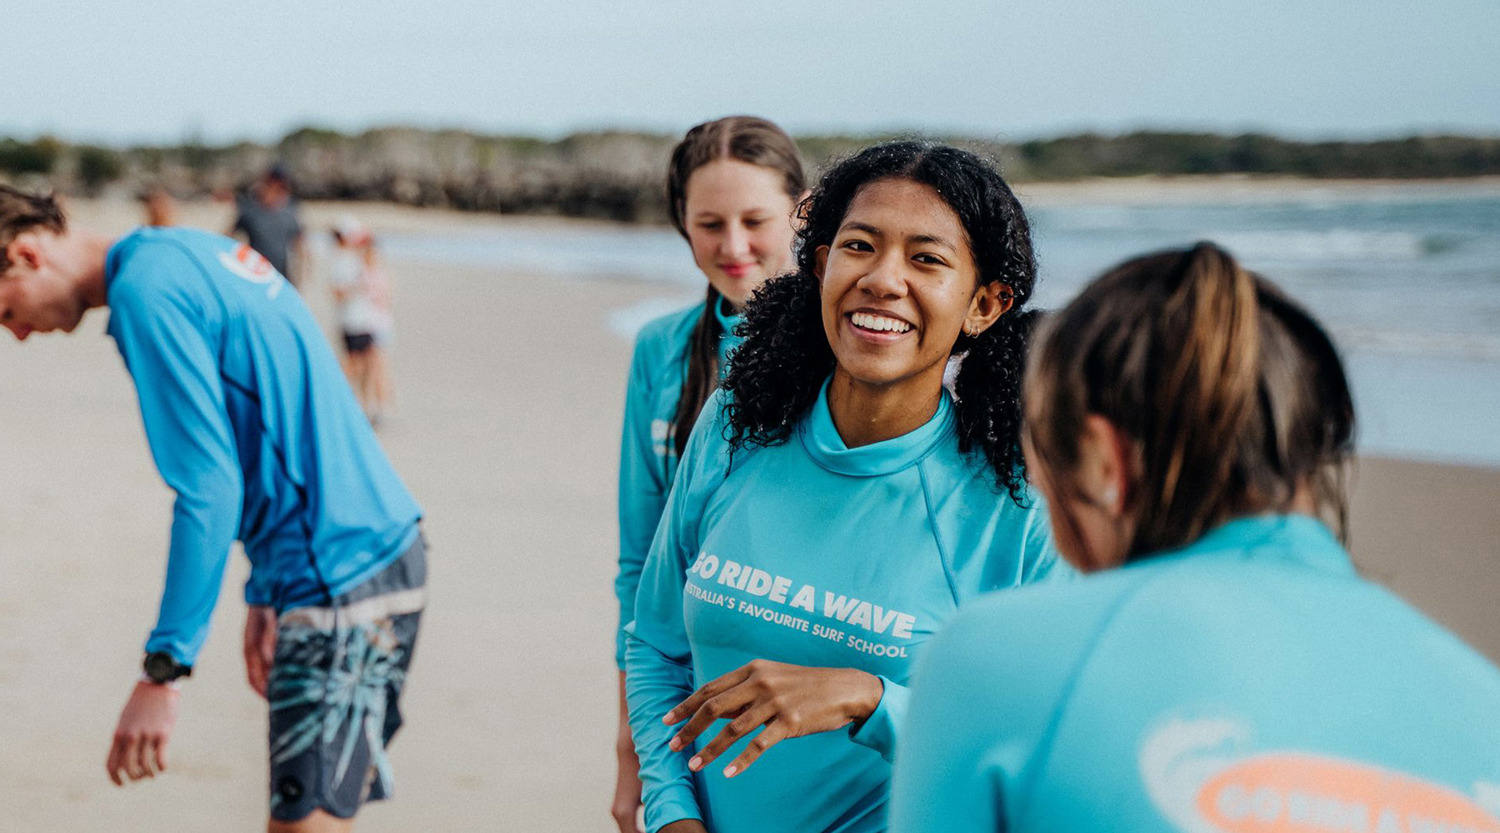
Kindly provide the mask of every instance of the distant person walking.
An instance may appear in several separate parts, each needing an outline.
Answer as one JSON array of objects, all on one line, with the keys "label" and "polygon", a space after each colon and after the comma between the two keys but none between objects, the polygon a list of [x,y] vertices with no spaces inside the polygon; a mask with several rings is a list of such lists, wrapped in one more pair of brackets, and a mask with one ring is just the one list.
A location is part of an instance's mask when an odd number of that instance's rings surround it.
[{"label": "distant person walking", "polygon": [[144,224],[153,227],[169,227],[177,224],[177,208],[176,201],[168,190],[159,186],[147,189],[140,197],[144,213]]},{"label": "distant person walking", "polygon": [[242,235],[251,248],[260,254],[296,288],[300,289],[303,273],[302,227],[299,216],[299,207],[292,195],[290,174],[285,166],[279,163],[267,170],[246,193],[236,195],[237,215],[229,232],[231,236]]},{"label": "distant person walking", "polygon": [[367,228],[352,217],[345,216],[332,231],[335,246],[329,268],[330,286],[337,308],[345,354],[344,366],[347,377],[372,425],[378,425],[390,403],[391,385],[385,349],[393,335],[390,281],[378,255],[374,238]]},{"label": "distant person walking", "polygon": [[615,586],[620,612],[615,658],[621,673],[619,732],[617,738],[618,777],[612,812],[622,833],[635,833],[642,786],[624,700],[624,627],[632,618],[641,571],[668,496],[679,457],[704,403],[718,385],[730,352],[741,340],[733,333],[747,300],[766,280],[792,268],[793,210],[807,189],[803,168],[794,141],[772,122],[739,115],[695,125],[673,150],[667,174],[667,194],[673,224],[689,245],[693,259],[707,281],[705,300],[649,322],[638,335],[628,383],[619,478],[619,571]]},{"label": "distant person walking", "polygon": [[180,678],[189,676],[205,640],[233,540],[240,540],[251,563],[243,644],[251,688],[270,700],[270,831],[347,831],[361,802],[390,796],[393,780],[385,749],[402,722],[399,705],[424,605],[426,559],[418,506],[394,471],[339,372],[337,361],[307,307],[266,260],[243,244],[212,233],[183,229],[141,229],[118,239],[69,226],[57,202],[0,185],[0,321],[21,341],[35,332],[73,331],[89,308],[110,307],[109,329],[136,387],[149,445],[160,474],[176,494],[163,596],[138,680],[119,718],[105,766],[114,783],[151,777],[167,767],[167,750],[177,715]]},{"label": "distant person walking", "polygon": [[[894,781],[891,829],[897,833],[995,833],[999,831],[1313,833],[1317,831],[1500,831],[1500,673],[1480,655],[1383,588],[1358,575],[1339,539],[1346,515],[1345,470],[1353,450],[1354,410],[1342,363],[1320,324],[1276,288],[1209,243],[1130,260],[1092,283],[1052,320],[1034,346],[1025,384],[1028,466],[1046,499],[1059,551],[1088,577],[1064,586],[1026,588],[972,605],[938,636],[920,665]],[[1411,555],[1441,563],[1437,551]]]}]

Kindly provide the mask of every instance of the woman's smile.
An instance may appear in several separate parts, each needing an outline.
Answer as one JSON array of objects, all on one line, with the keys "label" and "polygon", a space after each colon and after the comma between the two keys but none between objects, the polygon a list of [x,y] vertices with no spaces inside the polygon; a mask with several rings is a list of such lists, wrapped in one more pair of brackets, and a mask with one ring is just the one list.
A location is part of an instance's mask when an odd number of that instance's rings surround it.
[{"label": "woman's smile", "polygon": [[903,337],[914,332],[915,326],[909,321],[890,312],[873,309],[860,309],[846,314],[845,318],[857,336],[876,343],[891,343],[899,340]]}]

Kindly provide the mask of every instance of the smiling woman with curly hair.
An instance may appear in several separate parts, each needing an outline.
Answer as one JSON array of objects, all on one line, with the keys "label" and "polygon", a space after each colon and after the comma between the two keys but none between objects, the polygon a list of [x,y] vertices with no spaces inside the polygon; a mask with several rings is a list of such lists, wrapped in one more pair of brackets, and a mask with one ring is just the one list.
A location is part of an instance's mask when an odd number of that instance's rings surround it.
[{"label": "smiling woman with curly hair", "polygon": [[[768,282],[749,304],[722,391],[709,400],[688,442],[644,571],[627,646],[627,686],[650,831],[883,831],[889,764],[914,658],[941,622],[978,593],[1036,581],[1057,564],[1044,515],[1027,494],[1019,446],[1020,386],[1036,270],[1025,213],[994,166],[965,151],[915,141],[873,147],[833,167],[802,206],[797,271]],[[954,396],[943,387],[945,368],[962,355]]]}]

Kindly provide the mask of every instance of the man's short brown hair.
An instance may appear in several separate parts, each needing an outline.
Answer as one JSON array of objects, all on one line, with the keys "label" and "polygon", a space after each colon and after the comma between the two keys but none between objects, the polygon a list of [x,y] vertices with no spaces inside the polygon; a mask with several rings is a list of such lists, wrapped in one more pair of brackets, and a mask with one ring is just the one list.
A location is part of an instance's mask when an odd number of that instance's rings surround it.
[{"label": "man's short brown hair", "polygon": [[60,234],[66,230],[66,221],[61,206],[52,194],[38,195],[28,193],[0,183],[0,276],[4,275],[12,265],[7,255],[8,246],[19,235],[35,227],[41,227]]}]

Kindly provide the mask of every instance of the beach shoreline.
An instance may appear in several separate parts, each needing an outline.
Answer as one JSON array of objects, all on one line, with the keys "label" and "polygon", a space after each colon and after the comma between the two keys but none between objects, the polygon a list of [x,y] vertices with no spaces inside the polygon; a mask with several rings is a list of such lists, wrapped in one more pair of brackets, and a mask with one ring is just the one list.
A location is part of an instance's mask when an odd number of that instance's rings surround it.
[{"label": "beach shoreline", "polygon": [[[1085,205],[1125,206],[1258,203],[1307,200],[1443,199],[1456,196],[1500,197],[1500,176],[1442,179],[1319,179],[1274,175],[1222,174],[1210,175],[1106,177],[1056,181],[1018,181],[1013,188],[1027,207],[1055,207]],[[385,233],[424,233],[492,229],[497,224],[520,228],[669,228],[664,224],[637,223],[537,214],[511,214],[413,206],[387,201],[308,201],[301,204],[308,225],[330,227],[342,213],[353,214]],[[124,230],[140,213],[138,202],[121,192],[101,198],[70,197],[70,210],[94,221],[91,225]],[[182,224],[226,230],[234,217],[232,202],[203,198],[181,201]]]}]

